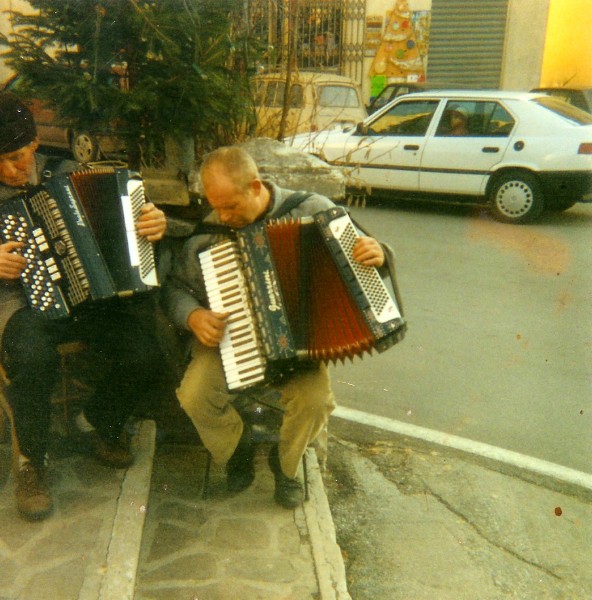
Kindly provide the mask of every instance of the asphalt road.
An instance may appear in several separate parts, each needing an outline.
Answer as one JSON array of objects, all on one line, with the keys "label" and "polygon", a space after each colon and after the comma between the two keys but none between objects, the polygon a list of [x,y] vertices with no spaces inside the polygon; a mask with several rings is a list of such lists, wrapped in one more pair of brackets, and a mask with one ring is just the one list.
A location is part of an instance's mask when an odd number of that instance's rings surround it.
[{"label": "asphalt road", "polygon": [[492,220],[483,209],[380,202],[352,210],[354,216],[379,238],[393,246],[397,254],[398,278],[409,328],[405,341],[383,353],[333,367],[333,382],[339,404],[345,406],[507,449],[588,473],[592,471],[592,244],[592,205],[579,205],[563,213],[548,215],[536,224],[523,226],[501,224]]}]

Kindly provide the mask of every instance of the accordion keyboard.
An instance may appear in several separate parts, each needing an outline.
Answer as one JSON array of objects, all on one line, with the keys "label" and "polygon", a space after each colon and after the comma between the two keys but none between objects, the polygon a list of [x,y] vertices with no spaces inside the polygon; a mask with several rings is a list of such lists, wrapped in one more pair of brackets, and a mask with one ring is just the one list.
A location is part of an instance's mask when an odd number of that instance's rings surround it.
[{"label": "accordion keyboard", "polygon": [[141,210],[145,203],[144,187],[141,180],[133,179],[128,181],[128,190],[130,201],[131,218],[128,227],[128,246],[130,250],[130,254],[134,257],[139,268],[142,281],[150,285],[156,285],[156,267],[154,254],[152,244],[144,237],[138,234],[135,224],[141,213]]},{"label": "accordion keyboard", "polygon": [[215,245],[199,255],[209,302],[212,310],[221,313],[228,313],[226,329],[220,347],[223,366],[229,390],[237,390],[256,384],[265,378],[266,360],[262,350],[248,293],[246,280],[240,267],[240,258],[237,245],[232,240]]},{"label": "accordion keyboard", "polygon": [[346,214],[331,221],[328,226],[342,250],[343,254],[361,287],[374,317],[378,323],[384,323],[401,317],[400,311],[388,292],[377,270],[373,267],[368,267],[357,262],[352,258],[354,245],[359,236],[352,222]]},{"label": "accordion keyboard", "polygon": [[48,242],[42,229],[33,225],[24,214],[9,214],[2,215],[0,226],[5,241],[15,241],[23,244],[22,255],[27,261],[27,266],[21,274],[21,281],[33,307],[42,312],[49,314],[65,310],[61,291],[56,284],[62,277],[55,260],[52,256],[44,255],[49,248]]}]

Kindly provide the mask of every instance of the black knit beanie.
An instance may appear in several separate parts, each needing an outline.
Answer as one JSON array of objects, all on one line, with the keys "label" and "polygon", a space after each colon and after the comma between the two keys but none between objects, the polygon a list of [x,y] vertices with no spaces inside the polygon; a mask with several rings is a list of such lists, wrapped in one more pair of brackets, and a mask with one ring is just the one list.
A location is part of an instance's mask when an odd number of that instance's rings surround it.
[{"label": "black knit beanie", "polygon": [[0,95],[0,154],[13,152],[31,143],[37,136],[37,131],[33,116],[29,109],[17,96],[10,92],[2,92]]}]

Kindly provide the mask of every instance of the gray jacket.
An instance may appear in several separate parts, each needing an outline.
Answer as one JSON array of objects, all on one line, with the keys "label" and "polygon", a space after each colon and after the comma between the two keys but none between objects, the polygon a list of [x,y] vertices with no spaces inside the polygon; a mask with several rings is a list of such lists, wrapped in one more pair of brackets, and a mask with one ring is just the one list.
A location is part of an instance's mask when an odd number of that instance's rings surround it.
[{"label": "gray jacket", "polygon": [[[187,321],[191,312],[200,307],[204,308],[208,306],[206,293],[198,255],[203,250],[222,239],[221,235],[203,234],[198,233],[188,238],[173,261],[171,272],[165,281],[161,291],[163,306],[168,316],[179,329],[188,331]],[[312,216],[318,212],[335,206],[333,202],[324,196],[313,194],[288,213],[292,217]],[[271,200],[270,209],[264,218],[273,218],[293,191],[281,188],[266,180],[265,184],[271,192]],[[220,222],[213,211],[204,219],[204,223],[215,224]]]},{"label": "gray jacket", "polygon": [[[23,307],[27,304],[25,293],[19,280],[0,280],[0,340],[6,324],[12,315],[19,309]],[[74,170],[77,166],[77,162],[66,160],[62,160],[52,165],[52,173],[46,172],[45,173],[49,158],[39,154],[35,154],[37,181],[41,181],[50,176],[70,172]],[[24,190],[8,186],[0,184],[0,205],[1,205]]]}]

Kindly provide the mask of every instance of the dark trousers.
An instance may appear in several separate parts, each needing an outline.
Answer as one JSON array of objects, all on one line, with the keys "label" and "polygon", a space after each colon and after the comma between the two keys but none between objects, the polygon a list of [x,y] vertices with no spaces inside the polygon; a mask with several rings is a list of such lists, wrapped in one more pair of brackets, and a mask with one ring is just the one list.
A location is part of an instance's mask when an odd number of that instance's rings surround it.
[{"label": "dark trousers", "polygon": [[49,436],[52,391],[60,374],[60,359],[57,348],[60,343],[77,340],[84,341],[100,358],[104,373],[92,375],[97,382],[94,393],[84,408],[85,416],[101,435],[110,439],[116,439],[136,406],[158,383],[163,362],[150,318],[121,309],[121,301],[111,303],[75,318],[61,321],[51,321],[37,315],[27,307],[16,312],[7,323],[2,339],[2,360],[11,382],[6,394],[13,410],[16,432],[22,454],[26,456],[35,464],[41,464],[47,451]]}]

